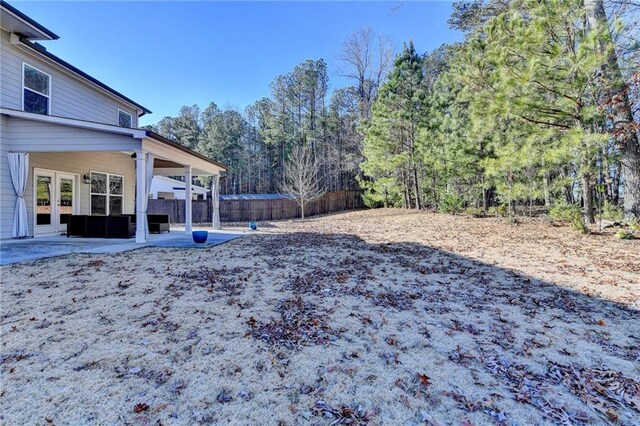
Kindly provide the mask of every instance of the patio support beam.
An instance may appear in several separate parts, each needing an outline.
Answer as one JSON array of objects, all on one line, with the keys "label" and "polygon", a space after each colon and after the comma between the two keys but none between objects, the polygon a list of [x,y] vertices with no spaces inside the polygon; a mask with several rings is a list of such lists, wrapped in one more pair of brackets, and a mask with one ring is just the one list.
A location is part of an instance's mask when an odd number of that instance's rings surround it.
[{"label": "patio support beam", "polygon": [[142,243],[146,242],[146,222],[145,199],[148,195],[146,193],[145,177],[146,165],[146,154],[142,151],[136,151],[136,243]]},{"label": "patio support beam", "polygon": [[188,165],[185,168],[185,234],[191,234],[192,230],[192,167]]}]

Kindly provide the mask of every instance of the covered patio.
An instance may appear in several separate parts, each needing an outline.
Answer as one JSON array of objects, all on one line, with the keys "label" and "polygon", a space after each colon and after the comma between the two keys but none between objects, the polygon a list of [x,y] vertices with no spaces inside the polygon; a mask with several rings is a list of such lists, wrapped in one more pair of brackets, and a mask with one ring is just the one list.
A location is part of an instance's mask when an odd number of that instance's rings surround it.
[{"label": "covered patio", "polygon": [[[220,175],[226,171],[225,166],[149,130],[117,126],[66,118],[26,113],[21,111],[2,109],[2,113],[9,117],[9,135],[7,148],[10,164],[10,175],[14,191],[7,194],[7,206],[11,205],[13,211],[11,233],[1,238],[48,237],[65,233],[69,215],[136,215],[130,225],[135,227],[135,242],[142,244],[148,242],[147,205],[153,176],[184,176],[186,199],[192,199],[192,179],[197,176],[209,177],[213,207],[210,221],[214,230],[220,228],[218,193]],[[190,234],[192,230],[191,204],[187,203],[183,233]],[[101,175],[103,191],[95,191],[95,175]],[[111,193],[113,183],[117,192]],[[40,202],[44,193],[45,203]]]}]

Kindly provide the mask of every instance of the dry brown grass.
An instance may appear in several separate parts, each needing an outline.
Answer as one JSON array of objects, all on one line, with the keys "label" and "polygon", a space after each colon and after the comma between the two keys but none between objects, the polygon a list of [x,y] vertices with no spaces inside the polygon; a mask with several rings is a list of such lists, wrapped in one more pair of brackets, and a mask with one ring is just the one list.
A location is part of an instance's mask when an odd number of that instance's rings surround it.
[{"label": "dry brown grass", "polygon": [[637,424],[640,417],[640,317],[640,241],[619,241],[609,233],[584,237],[537,219],[515,226],[500,221],[393,210],[378,210],[329,216],[304,222],[259,223],[261,232],[217,247],[191,250],[150,248],[116,255],[76,255],[2,267],[1,374],[0,406],[3,424],[332,424],[543,424],[548,423]]}]

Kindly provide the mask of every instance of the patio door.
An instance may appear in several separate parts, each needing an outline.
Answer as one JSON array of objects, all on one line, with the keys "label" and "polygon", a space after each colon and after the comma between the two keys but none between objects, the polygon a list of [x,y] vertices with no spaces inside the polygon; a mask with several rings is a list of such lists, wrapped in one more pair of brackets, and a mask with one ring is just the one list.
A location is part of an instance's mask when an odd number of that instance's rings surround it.
[{"label": "patio door", "polygon": [[55,221],[55,232],[66,232],[67,228],[68,217],[76,212],[75,198],[76,190],[76,178],[74,175],[62,173],[56,173],[56,179],[57,183],[56,188],[56,197],[57,205]]},{"label": "patio door", "polygon": [[76,189],[77,176],[69,173],[35,169],[34,173],[35,217],[34,234],[38,235],[53,234],[66,232],[66,228],[69,215],[77,213],[77,187]]}]

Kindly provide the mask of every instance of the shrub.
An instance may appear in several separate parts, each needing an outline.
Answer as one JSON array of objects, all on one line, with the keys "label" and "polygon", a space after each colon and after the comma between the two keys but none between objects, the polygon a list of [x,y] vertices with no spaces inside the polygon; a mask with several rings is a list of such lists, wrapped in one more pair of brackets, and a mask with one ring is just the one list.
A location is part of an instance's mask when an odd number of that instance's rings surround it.
[{"label": "shrub", "polygon": [[570,223],[574,218],[578,216],[582,216],[581,210],[578,206],[571,204],[556,204],[550,209],[548,214],[551,219],[561,222],[566,223]]},{"label": "shrub", "polygon": [[582,217],[582,215],[580,215],[580,217],[575,218],[571,223],[571,227],[575,230],[581,234],[589,234],[590,232]]},{"label": "shrub", "polygon": [[480,217],[484,217],[485,213],[483,209],[476,207],[469,207],[464,210],[464,214],[471,216],[479,218]]},{"label": "shrub", "polygon": [[458,214],[462,212],[464,207],[464,202],[463,198],[454,193],[446,193],[442,198],[440,204],[440,210],[445,213],[454,214]]},{"label": "shrub", "polygon": [[617,231],[615,235],[617,238],[624,239],[634,239],[636,232],[640,232],[640,223],[637,219],[633,218],[628,223],[627,229],[623,228]]},{"label": "shrub", "polygon": [[623,220],[624,216],[623,210],[615,205],[608,202],[605,202],[602,208],[602,212],[601,214],[602,218],[617,221]]},{"label": "shrub", "polygon": [[620,239],[633,239],[634,237],[634,231],[630,228],[626,228],[628,229],[621,229],[616,232],[615,237],[619,238]]},{"label": "shrub", "polygon": [[557,204],[550,209],[548,214],[551,219],[568,224],[575,230],[582,234],[589,234],[589,229],[586,225],[583,218],[582,211],[578,206],[571,204]]},{"label": "shrub", "polygon": [[496,207],[489,207],[487,211],[487,214],[493,216],[506,217],[508,212],[508,205],[504,204],[501,204]]}]

